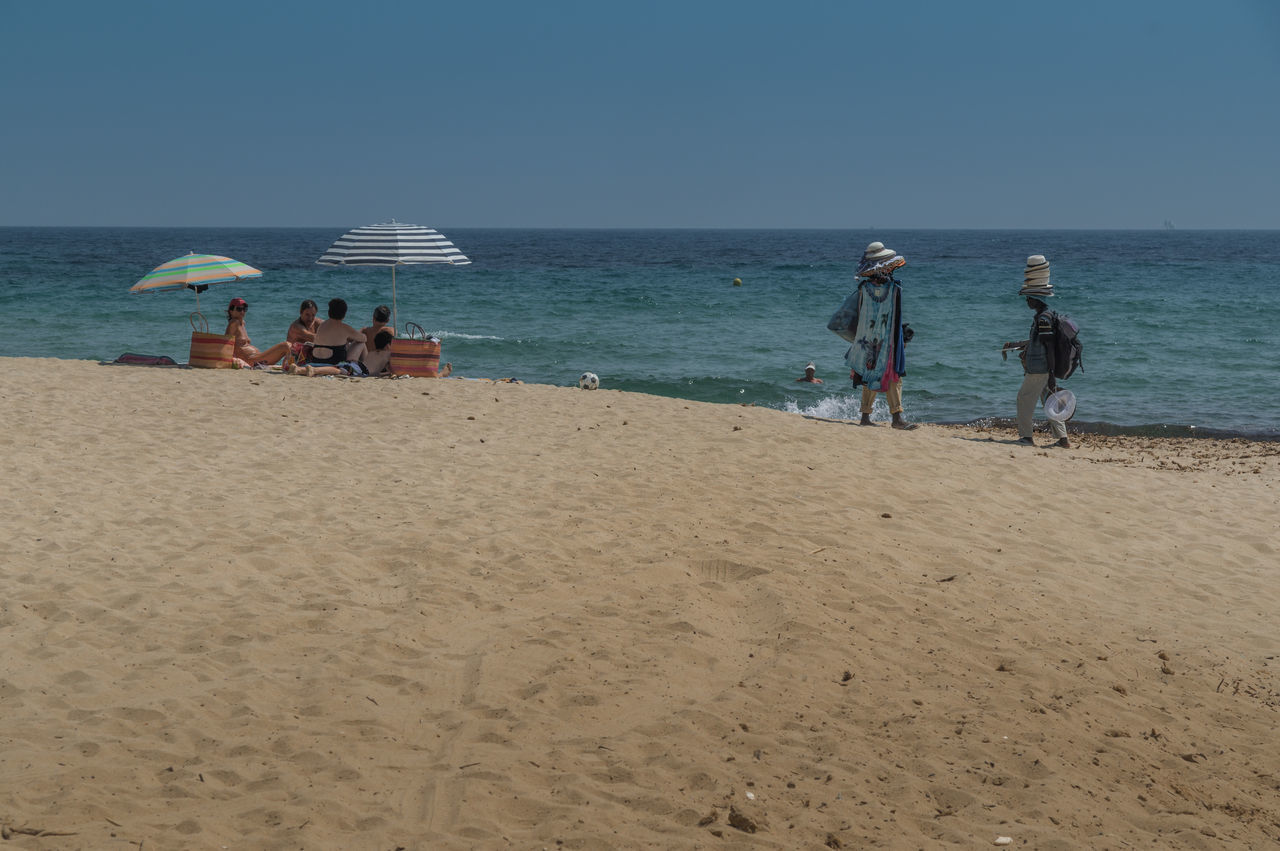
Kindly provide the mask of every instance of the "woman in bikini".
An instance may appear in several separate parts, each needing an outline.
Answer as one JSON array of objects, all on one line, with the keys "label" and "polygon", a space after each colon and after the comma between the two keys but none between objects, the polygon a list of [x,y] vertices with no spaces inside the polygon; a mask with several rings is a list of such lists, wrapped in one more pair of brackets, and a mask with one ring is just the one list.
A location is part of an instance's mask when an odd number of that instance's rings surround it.
[{"label": "woman in bikini", "polygon": [[306,362],[311,347],[315,339],[315,334],[319,327],[320,321],[317,316],[318,308],[313,300],[307,299],[301,303],[299,317],[292,322],[288,330],[286,341],[291,345],[291,361],[296,364],[302,364]]},{"label": "woman in bikini", "polygon": [[290,350],[289,342],[278,343],[265,351],[261,351],[252,345],[245,327],[245,318],[248,306],[243,298],[232,298],[227,311],[228,324],[224,335],[235,337],[234,358],[238,368],[251,368],[259,364],[270,365],[284,359],[287,367]]}]

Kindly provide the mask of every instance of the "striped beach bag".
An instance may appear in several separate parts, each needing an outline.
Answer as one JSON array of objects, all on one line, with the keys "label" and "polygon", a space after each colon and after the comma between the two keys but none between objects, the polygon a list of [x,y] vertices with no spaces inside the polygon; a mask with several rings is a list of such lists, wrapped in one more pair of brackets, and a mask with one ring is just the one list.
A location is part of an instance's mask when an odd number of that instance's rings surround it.
[{"label": "striped beach bag", "polygon": [[201,313],[193,313],[188,317],[193,329],[188,362],[191,367],[200,368],[234,368],[234,337],[209,333],[207,319]]},{"label": "striped beach bag", "polygon": [[440,357],[440,342],[437,338],[427,335],[420,325],[413,323],[406,323],[405,328],[406,336],[394,338],[391,343],[390,370],[394,375],[405,375],[419,377],[437,377]]}]

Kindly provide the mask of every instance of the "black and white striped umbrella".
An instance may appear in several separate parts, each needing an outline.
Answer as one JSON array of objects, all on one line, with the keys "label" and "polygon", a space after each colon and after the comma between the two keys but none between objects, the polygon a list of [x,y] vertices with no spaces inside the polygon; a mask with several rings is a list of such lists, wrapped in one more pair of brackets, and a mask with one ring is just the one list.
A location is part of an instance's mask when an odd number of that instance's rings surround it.
[{"label": "black and white striped umbrella", "polygon": [[392,222],[355,228],[338,239],[316,262],[325,265],[363,265],[388,266],[392,267],[393,327],[397,321],[395,314],[395,266],[412,264],[435,264],[466,265],[472,262],[447,239],[433,228],[416,225]]}]

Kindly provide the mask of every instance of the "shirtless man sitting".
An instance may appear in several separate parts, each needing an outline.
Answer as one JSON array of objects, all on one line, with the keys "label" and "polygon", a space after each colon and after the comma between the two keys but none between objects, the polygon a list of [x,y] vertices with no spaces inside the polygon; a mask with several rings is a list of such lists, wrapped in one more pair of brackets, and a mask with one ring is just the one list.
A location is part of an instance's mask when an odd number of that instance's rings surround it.
[{"label": "shirtless man sitting", "polygon": [[345,362],[359,362],[365,353],[366,336],[344,322],[348,307],[343,299],[331,299],[328,305],[328,318],[319,325],[316,331],[309,362],[318,365],[335,365]]},{"label": "shirtless man sitting", "polygon": [[372,344],[375,340],[378,334],[384,330],[388,331],[394,338],[395,334],[395,328],[387,324],[392,314],[390,308],[385,305],[381,305],[373,310],[373,324],[362,329],[366,339],[366,345]]},{"label": "shirtless man sitting", "polygon": [[[372,337],[374,349],[366,353],[363,363],[369,375],[377,376],[390,374],[389,365],[391,352],[390,347],[393,336],[393,332],[389,329],[383,329]],[[377,311],[375,311],[375,322],[377,315]]]}]

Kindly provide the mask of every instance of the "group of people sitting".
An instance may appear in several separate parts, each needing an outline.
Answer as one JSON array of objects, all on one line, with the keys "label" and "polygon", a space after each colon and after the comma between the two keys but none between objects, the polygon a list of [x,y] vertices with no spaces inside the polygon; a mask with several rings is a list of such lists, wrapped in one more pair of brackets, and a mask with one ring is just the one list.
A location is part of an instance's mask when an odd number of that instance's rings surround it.
[{"label": "group of people sitting", "polygon": [[[262,351],[252,345],[245,326],[248,304],[243,298],[232,298],[227,310],[228,325],[224,335],[234,337],[235,364],[242,368],[280,364],[287,373],[311,376],[337,375],[356,376],[390,375],[391,343],[395,336],[394,327],[388,324],[392,312],[384,304],[374,309],[372,325],[358,330],[344,322],[349,308],[344,299],[331,299],[328,304],[328,319],[319,320],[317,304],[308,298],[301,303],[298,318],[291,323],[285,341]],[[439,377],[449,376],[452,366],[447,363],[440,368]]]}]

